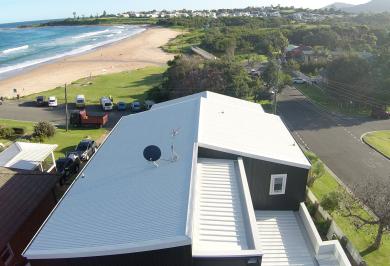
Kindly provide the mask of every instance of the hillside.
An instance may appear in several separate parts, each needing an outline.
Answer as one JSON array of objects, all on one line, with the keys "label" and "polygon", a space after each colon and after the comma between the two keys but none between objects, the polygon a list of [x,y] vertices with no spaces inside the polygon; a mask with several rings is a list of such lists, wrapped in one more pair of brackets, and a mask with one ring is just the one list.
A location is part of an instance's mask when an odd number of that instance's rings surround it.
[{"label": "hillside", "polygon": [[369,12],[373,13],[390,12],[390,1],[388,0],[371,0],[370,2],[350,7],[342,8],[341,9],[347,12],[354,13],[369,13]]},{"label": "hillside", "polygon": [[330,9],[332,8],[336,10],[348,8],[354,7],[354,5],[346,3],[340,2],[336,2],[334,3],[329,5],[322,8],[323,9]]}]

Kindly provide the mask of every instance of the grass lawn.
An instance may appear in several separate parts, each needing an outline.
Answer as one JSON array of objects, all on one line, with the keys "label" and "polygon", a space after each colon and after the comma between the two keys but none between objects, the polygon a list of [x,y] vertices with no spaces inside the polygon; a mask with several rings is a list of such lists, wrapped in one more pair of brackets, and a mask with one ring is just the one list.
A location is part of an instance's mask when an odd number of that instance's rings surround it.
[{"label": "grass lawn", "polygon": [[364,141],[366,142],[375,148],[375,149],[389,157],[390,157],[390,130],[385,130],[387,131],[380,131],[369,133],[364,136]]},{"label": "grass lawn", "polygon": [[[62,128],[57,128],[56,133],[52,138],[47,139],[42,143],[51,144],[57,144],[58,146],[55,152],[55,157],[57,158],[65,155],[66,152],[74,149],[79,142],[81,140],[85,138],[91,138],[95,140],[99,139],[104,133],[108,132],[106,130],[101,128],[97,129],[89,129],[91,128],[83,129],[84,128],[71,129],[67,132]],[[33,130],[34,122],[29,122],[10,120],[0,119],[0,126],[15,127],[26,127],[26,134],[31,134]],[[0,138],[0,142],[9,142],[9,140],[1,140]]]},{"label": "grass lawn", "polygon": [[266,55],[262,54],[252,53],[248,53],[250,54],[236,54],[235,57],[238,61],[243,62],[247,62],[248,60],[254,62],[252,61],[264,63],[268,61],[268,57]]},{"label": "grass lawn", "polygon": [[307,84],[295,84],[294,86],[301,91],[304,95],[312,100],[316,103],[323,106],[330,111],[339,113],[347,115],[360,116],[369,116],[371,113],[371,109],[366,107],[360,107],[352,106],[345,104],[341,104],[339,103],[325,91],[320,89],[318,86]]},{"label": "grass lawn", "polygon": [[162,47],[163,50],[170,53],[176,53],[174,54],[184,53],[188,53],[190,50],[191,46],[198,46],[201,42],[201,40],[204,35],[204,31],[202,30],[192,30],[179,35],[177,37],[171,40],[166,44]]},{"label": "grass lawn", "polygon": [[[366,248],[370,246],[374,239],[377,227],[369,225],[358,229],[353,225],[353,219],[343,216],[338,212],[336,211],[331,214],[334,220],[348,238],[361,253],[362,256],[367,263],[372,266],[387,265],[390,260],[390,234],[386,234],[384,235],[381,247],[377,250],[367,254],[363,253]],[[327,193],[343,189],[333,177],[331,173],[327,171],[325,171],[324,175],[317,179],[310,189],[320,201]],[[369,217],[369,215],[363,208],[358,211],[365,217]]]},{"label": "grass lawn", "polygon": [[[83,78],[74,82],[69,85],[67,90],[68,94],[68,103],[74,103],[76,95],[81,94],[85,95],[87,104],[99,104],[100,97],[111,95],[115,102],[122,101],[129,103],[135,100],[145,101],[146,92],[153,87],[161,82],[162,74],[166,69],[166,67],[148,67],[142,69],[111,74],[95,76],[88,78]],[[31,100],[35,100],[36,96],[41,95],[48,97],[51,96],[56,96],[59,103],[64,103],[65,99],[64,92],[64,86],[51,90],[23,97],[23,99]]]}]

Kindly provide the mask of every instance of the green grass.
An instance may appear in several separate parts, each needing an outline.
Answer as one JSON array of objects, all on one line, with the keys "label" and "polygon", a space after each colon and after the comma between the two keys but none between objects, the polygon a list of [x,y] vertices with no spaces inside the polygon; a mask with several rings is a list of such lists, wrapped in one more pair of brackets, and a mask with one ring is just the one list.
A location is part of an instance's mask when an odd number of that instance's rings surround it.
[{"label": "green grass", "polygon": [[[331,214],[336,223],[347,237],[360,252],[364,251],[373,242],[376,232],[377,226],[365,226],[359,229],[354,226],[354,220],[351,218],[342,216],[340,212],[336,211]],[[320,201],[328,193],[334,191],[342,191],[343,189],[329,171],[325,171],[324,175],[317,179],[310,189]],[[369,265],[376,266],[387,265],[390,260],[390,234],[385,234],[382,243],[381,247],[377,250],[367,254],[361,253],[362,256]],[[361,207],[358,211],[363,217],[368,218],[371,216]]]},{"label": "green grass", "polygon": [[161,48],[165,51],[165,52],[178,54],[181,53],[189,53],[190,51],[191,46],[196,46],[200,45],[201,42],[204,35],[204,31],[202,30],[192,30],[188,32],[184,32],[184,29],[183,31],[184,33],[179,35],[175,38],[171,40]]},{"label": "green grass", "polygon": [[268,57],[266,55],[262,54],[253,53],[250,53],[246,54],[236,54],[235,56],[236,60],[240,61],[241,62],[247,62],[248,60],[250,61],[261,62],[263,63],[268,61]]},{"label": "green grass", "polygon": [[352,106],[346,103],[342,104],[338,102],[335,98],[330,96],[325,90],[321,90],[318,86],[307,84],[295,84],[295,87],[299,89],[305,96],[309,98],[316,103],[324,107],[330,111],[347,115],[358,116],[369,116],[371,113],[371,109],[367,107]]},{"label": "green grass", "polygon": [[[166,67],[148,67],[142,69],[111,74],[95,76],[88,78],[83,78],[71,83],[68,87],[68,103],[74,103],[76,95],[81,94],[85,95],[87,104],[99,104],[100,97],[111,95],[114,99],[115,102],[122,101],[129,103],[135,100],[145,101],[146,93],[147,91],[161,82],[162,78],[162,74],[166,69]],[[56,96],[59,103],[65,103],[64,87],[57,87],[55,89],[23,97],[23,99],[30,100],[35,100],[36,96],[41,95],[48,97],[51,96]]]},{"label": "green grass", "polygon": [[[64,128],[57,128],[56,133],[53,137],[47,139],[42,143],[51,144],[57,144],[58,146],[55,152],[55,157],[57,158],[65,155],[69,151],[73,150],[80,140],[86,138],[90,138],[96,140],[108,131],[102,128],[96,129],[83,129],[85,128],[70,129],[67,133]],[[26,127],[26,135],[32,134],[33,130],[34,122],[28,122],[22,121],[10,120],[0,119],[0,126],[15,127]],[[10,140],[3,140],[4,142],[7,141],[8,142]],[[1,138],[0,142],[2,142]]]},{"label": "green grass", "polygon": [[366,142],[375,148],[375,149],[389,157],[390,157],[390,130],[385,130],[387,131],[380,131],[369,133],[364,136],[364,141]]}]

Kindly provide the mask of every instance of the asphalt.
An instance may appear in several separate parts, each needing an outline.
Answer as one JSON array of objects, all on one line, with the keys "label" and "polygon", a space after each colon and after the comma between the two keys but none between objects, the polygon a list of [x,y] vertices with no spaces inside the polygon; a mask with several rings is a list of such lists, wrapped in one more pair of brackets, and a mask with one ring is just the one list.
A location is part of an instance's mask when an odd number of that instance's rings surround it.
[{"label": "asphalt", "polygon": [[[37,122],[42,121],[48,121],[56,125],[65,125],[66,118],[65,111],[65,107],[63,104],[56,107],[37,107],[35,102],[31,101],[15,100],[7,101],[0,105],[0,118],[4,119],[8,119]],[[123,115],[127,115],[131,113],[130,111],[125,111],[125,112],[113,110],[114,111],[107,112],[109,115],[109,121],[105,127],[108,128],[112,128],[118,121]],[[102,112],[101,107],[98,105],[87,106],[87,111],[94,112]],[[73,104],[68,104],[68,110],[70,111],[77,108]]]},{"label": "asphalt", "polygon": [[279,97],[278,106],[278,113],[292,132],[295,139],[303,146],[317,154],[327,165],[347,186],[351,187],[359,183],[364,183],[381,179],[390,182],[390,161],[361,141],[361,137],[364,133],[372,131],[390,129],[390,120],[375,120],[368,118],[353,118],[331,113],[313,104],[293,86],[285,89]]}]

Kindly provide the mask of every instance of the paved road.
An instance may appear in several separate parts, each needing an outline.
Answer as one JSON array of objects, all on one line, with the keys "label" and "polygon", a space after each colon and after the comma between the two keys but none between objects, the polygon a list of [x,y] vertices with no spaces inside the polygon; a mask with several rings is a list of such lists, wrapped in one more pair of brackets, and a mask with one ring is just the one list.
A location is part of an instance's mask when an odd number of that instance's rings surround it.
[{"label": "paved road", "polygon": [[[57,125],[65,125],[65,105],[60,105],[57,107],[37,107],[35,102],[27,101],[15,101],[7,101],[0,105],[0,118],[6,119],[10,119],[36,122],[43,121],[48,121],[53,123]],[[112,128],[123,115],[131,114],[129,112],[125,112],[111,111],[113,112],[108,112],[109,116],[109,123],[105,126],[108,128]],[[87,111],[101,111],[100,106],[88,106]],[[75,109],[74,105],[68,104],[69,110]]]},{"label": "paved road", "polygon": [[278,112],[283,118],[288,127],[292,130],[297,141],[304,145],[317,154],[342,181],[349,186],[372,179],[383,179],[390,182],[390,161],[375,151],[370,148],[360,140],[361,135],[370,131],[390,129],[390,120],[380,120],[376,121],[368,118],[350,118],[329,113],[314,105],[307,100],[299,91],[292,87],[283,91],[279,98]]}]

